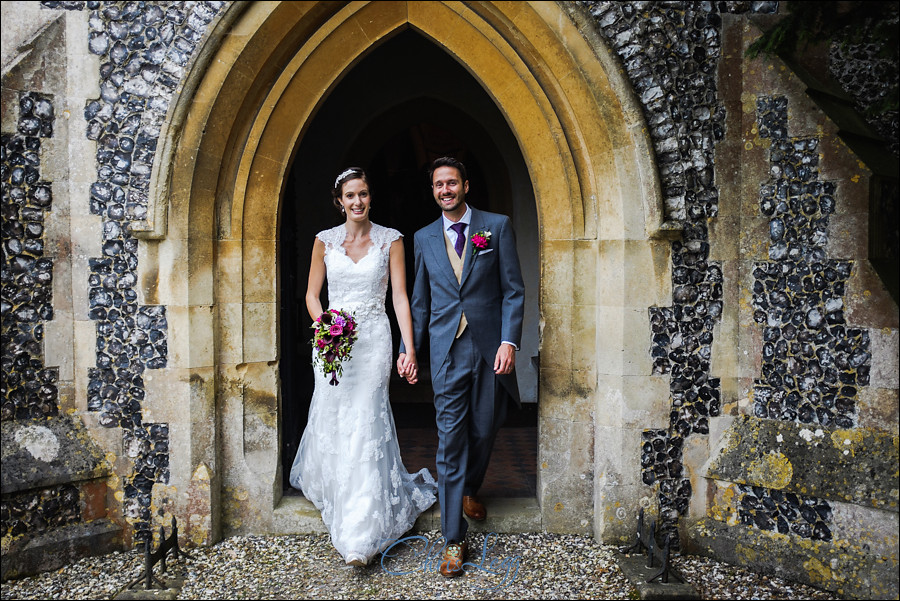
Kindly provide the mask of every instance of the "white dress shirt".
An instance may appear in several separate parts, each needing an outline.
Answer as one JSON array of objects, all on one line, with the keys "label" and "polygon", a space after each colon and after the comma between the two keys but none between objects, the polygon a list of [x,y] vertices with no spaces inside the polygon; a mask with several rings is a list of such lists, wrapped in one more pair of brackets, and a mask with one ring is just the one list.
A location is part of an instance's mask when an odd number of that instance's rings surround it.
[{"label": "white dress shirt", "polygon": [[472,209],[467,205],[466,211],[462,217],[458,222],[453,222],[444,215],[442,215],[443,222],[443,226],[451,242],[451,246],[455,246],[458,237],[456,231],[450,227],[456,223],[462,223],[466,224],[466,228],[464,230],[465,235],[468,237],[468,227],[471,221],[472,213]]}]

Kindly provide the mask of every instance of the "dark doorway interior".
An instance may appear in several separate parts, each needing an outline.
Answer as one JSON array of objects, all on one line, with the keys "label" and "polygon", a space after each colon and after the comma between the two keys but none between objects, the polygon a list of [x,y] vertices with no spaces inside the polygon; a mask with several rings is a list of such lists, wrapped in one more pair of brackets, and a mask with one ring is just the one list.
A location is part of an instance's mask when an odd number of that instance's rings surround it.
[{"label": "dark doorway interior", "polygon": [[[471,205],[513,217],[531,305],[526,321],[528,340],[518,358],[527,401],[521,410],[512,410],[498,441],[482,494],[486,496],[535,496],[537,400],[537,228],[535,203],[527,171],[517,145],[501,114],[477,81],[445,52],[409,28],[369,53],[334,87],[303,134],[290,171],[280,212],[281,352],[280,365],[282,400],[282,460],[285,494],[297,494],[286,481],[305,424],[314,383],[310,362],[311,321],[305,307],[306,278],[315,233],[342,222],[328,195],[335,175],[349,165],[365,167],[372,187],[372,221],[400,230],[405,236],[409,293],[413,283],[413,233],[440,216],[425,179],[427,166],[433,159],[447,154],[463,160],[469,172]],[[391,401],[405,464],[410,471],[429,466],[433,474],[437,439],[426,353],[420,350],[421,382],[411,387],[394,373],[391,383]],[[400,339],[390,302],[386,303],[396,343]]]}]

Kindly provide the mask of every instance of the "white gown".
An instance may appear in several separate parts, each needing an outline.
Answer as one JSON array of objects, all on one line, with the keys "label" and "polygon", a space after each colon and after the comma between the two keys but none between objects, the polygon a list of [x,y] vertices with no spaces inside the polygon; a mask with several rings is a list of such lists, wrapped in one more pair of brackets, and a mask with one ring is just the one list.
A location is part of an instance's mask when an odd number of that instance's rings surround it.
[{"label": "white gown", "polygon": [[436,501],[436,482],[426,467],[415,474],[409,474],[402,462],[389,400],[389,382],[392,366],[392,336],[384,305],[389,276],[389,251],[391,243],[402,235],[396,230],[372,224],[370,235],[373,245],[365,256],[355,264],[342,247],[346,235],[344,224],[316,234],[325,245],[325,261],[328,284],[329,308],[348,310],[355,314],[359,334],[337,386],[332,386],[320,367],[316,366],[316,382],[308,419],[290,474],[290,484],[301,491],[320,511],[335,547],[345,560],[357,555],[369,560],[410,529],[420,514]]}]

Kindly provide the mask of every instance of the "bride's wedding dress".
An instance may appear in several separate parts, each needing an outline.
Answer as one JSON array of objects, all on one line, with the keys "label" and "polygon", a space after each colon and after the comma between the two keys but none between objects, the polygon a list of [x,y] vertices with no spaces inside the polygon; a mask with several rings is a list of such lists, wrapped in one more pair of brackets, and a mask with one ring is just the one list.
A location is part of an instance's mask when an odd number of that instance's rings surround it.
[{"label": "bride's wedding dress", "polygon": [[409,475],[401,460],[394,422],[389,403],[389,380],[393,362],[391,330],[384,306],[389,276],[389,251],[391,243],[402,235],[398,231],[372,224],[370,238],[373,244],[366,255],[355,263],[343,249],[346,233],[343,225],[321,232],[317,236],[324,244],[330,308],[353,312],[358,323],[358,338],[353,347],[351,359],[343,364],[343,373],[337,386],[332,386],[320,368],[316,367],[316,382],[307,424],[290,473],[290,484],[298,489],[320,510],[335,547],[348,563],[365,563],[410,529],[420,513],[429,508],[436,500],[436,483],[427,468]]}]

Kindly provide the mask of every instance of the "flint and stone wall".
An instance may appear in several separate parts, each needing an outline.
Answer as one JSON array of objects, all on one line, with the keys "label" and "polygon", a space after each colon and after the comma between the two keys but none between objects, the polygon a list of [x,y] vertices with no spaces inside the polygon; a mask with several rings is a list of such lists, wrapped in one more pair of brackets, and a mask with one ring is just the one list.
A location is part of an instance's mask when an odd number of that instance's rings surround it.
[{"label": "flint and stone wall", "polygon": [[727,404],[705,463],[696,466],[710,500],[688,528],[690,547],[738,562],[747,560],[777,574],[825,586],[849,597],[896,597],[897,541],[893,534],[897,521],[896,469],[889,467],[897,462],[897,309],[868,260],[867,228],[858,226],[869,215],[869,194],[877,175],[845,143],[836,124],[810,99],[807,82],[778,59],[748,61],[740,57],[760,31],[749,24],[727,19],[720,80],[734,138],[727,137],[716,164],[725,175],[722,193],[735,199],[713,243],[713,254],[722,257],[725,274],[735,274],[726,289],[738,345],[732,350],[716,345],[713,352],[736,369],[734,405]]},{"label": "flint and stone wall", "polygon": [[[684,548],[744,562],[852,596],[896,596],[897,551],[898,309],[867,262],[868,200],[873,172],[846,147],[832,121],[807,97],[805,84],[776,59],[748,61],[742,53],[758,33],[755,18],[774,18],[778,2],[579,2],[579,9],[631,82],[654,152],[665,222],[680,232],[670,246],[672,303],[647,308],[649,336],[640,369],[650,391],[666,380],[669,398],[642,401],[648,407],[667,405],[642,430],[638,448],[627,449],[635,475],[654,496],[648,507]],[[204,384],[172,368],[170,326],[183,312],[160,301],[160,248],[149,237],[166,235],[154,210],[154,174],[176,100],[216,26],[232,2],[179,2],[21,2],[19,14],[4,13],[3,102],[3,376],[4,464],[7,422],[54,419],[62,411],[84,421],[114,473],[109,479],[110,518],[126,527],[125,543],[149,537],[154,520],[185,506],[177,497],[188,495],[199,509],[187,519],[194,542],[212,542],[217,537],[216,449],[198,453],[172,438],[214,448],[217,439],[171,410],[154,394]],[[4,545],[79,520],[77,488],[64,485],[9,496],[4,482],[3,517]],[[50,50],[41,37],[62,42],[58,64],[70,81],[66,98],[51,98],[35,76]],[[54,158],[65,182],[49,182],[41,172],[41,144],[59,131],[63,113],[65,152]],[[854,90],[871,85],[858,68],[842,70],[841,49],[832,49],[832,74]],[[65,227],[46,228],[46,214],[65,214]],[[272,510],[255,506],[229,509],[234,516]],[[568,526],[578,532],[593,517],[585,514]],[[594,506],[594,513],[615,513],[608,507]]]},{"label": "flint and stone wall", "polygon": [[57,22],[47,24],[28,50],[38,59],[10,74],[4,68],[2,138],[0,149],[0,179],[2,183],[2,296],[0,302],[3,347],[0,356],[0,410],[2,433],[2,498],[0,512],[3,546],[2,579],[58,567],[85,555],[105,553],[121,548],[122,528],[108,519],[107,496],[110,465],[79,419],[69,414],[73,392],[70,305],[65,288],[71,284],[68,257],[70,252],[68,190],[64,183],[71,172],[66,161],[68,130],[63,123],[69,106],[66,96],[66,29]]}]

